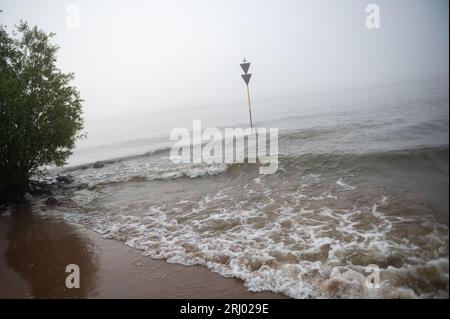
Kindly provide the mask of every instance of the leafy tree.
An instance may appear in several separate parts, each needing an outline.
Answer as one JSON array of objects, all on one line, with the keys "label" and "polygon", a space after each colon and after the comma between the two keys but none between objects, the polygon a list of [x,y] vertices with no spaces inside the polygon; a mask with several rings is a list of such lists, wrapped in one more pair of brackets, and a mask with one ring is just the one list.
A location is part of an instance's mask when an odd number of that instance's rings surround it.
[{"label": "leafy tree", "polygon": [[48,34],[36,27],[30,27],[25,21],[16,26],[17,31],[10,34],[6,31],[6,27],[0,24],[0,194],[22,193],[26,190],[30,176],[37,172],[41,167],[52,165],[61,166],[72,152],[76,139],[82,136],[81,132],[83,128],[82,103],[79,92],[71,83],[74,77],[72,73],[64,74],[56,65],[56,55],[58,47],[50,42],[54,34]]}]

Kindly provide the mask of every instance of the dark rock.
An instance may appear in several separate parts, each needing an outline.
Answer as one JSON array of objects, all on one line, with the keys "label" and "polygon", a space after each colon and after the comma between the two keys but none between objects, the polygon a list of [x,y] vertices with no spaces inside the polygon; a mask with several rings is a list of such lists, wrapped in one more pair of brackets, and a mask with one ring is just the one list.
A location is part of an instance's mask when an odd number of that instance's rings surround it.
[{"label": "dark rock", "polygon": [[59,202],[55,199],[57,198],[51,197],[50,197],[46,200],[45,204],[51,206],[51,205],[55,205]]},{"label": "dark rock", "polygon": [[86,183],[81,183],[83,184],[78,185],[77,190],[80,190],[88,188],[90,186]]},{"label": "dark rock", "polygon": [[52,182],[51,184],[52,188],[57,189],[61,187],[60,183],[56,182]]},{"label": "dark rock", "polygon": [[84,165],[86,166],[82,166],[81,169],[84,170],[88,169],[90,167],[88,166]]},{"label": "dark rock", "polygon": [[30,181],[28,189],[31,195],[38,195],[47,194],[51,194],[52,185],[42,181]]},{"label": "dark rock", "polygon": [[59,176],[55,179],[59,182],[62,183],[70,184],[74,182],[74,178],[70,175],[64,175],[63,176]]},{"label": "dark rock", "polygon": [[32,201],[33,197],[30,193],[26,192],[27,193],[24,193],[23,197],[25,201]]},{"label": "dark rock", "polygon": [[95,163],[94,162],[93,168],[101,168],[105,166],[105,164],[103,162],[99,161]]}]

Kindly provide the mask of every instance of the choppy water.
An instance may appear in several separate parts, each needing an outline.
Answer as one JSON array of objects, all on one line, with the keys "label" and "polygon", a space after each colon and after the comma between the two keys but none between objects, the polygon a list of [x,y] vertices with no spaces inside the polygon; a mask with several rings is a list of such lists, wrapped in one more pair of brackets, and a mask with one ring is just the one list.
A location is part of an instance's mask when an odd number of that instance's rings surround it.
[{"label": "choppy water", "polygon": [[[280,168],[275,175],[259,175],[257,164],[175,164],[169,161],[169,127],[151,136],[103,146],[87,145],[79,150],[71,160],[74,165],[87,160],[108,159],[138,153],[144,154],[109,161],[102,169],[73,167],[69,170],[76,180],[74,188],[63,190],[60,196],[64,205],[51,209],[66,218],[140,250],[149,256],[187,265],[200,264],[223,275],[241,278],[250,290],[280,292],[295,298],[334,297],[417,298],[448,297],[448,221],[449,217],[448,192],[448,86],[431,84],[389,88],[378,88],[355,90],[333,94],[276,100],[254,105],[257,127],[279,127]],[[185,114],[188,128],[194,118],[223,127],[233,127],[233,117],[205,112],[205,119],[197,109],[197,114]],[[381,288],[370,289],[365,286],[365,266],[377,264],[381,270]],[[80,183],[89,183],[90,189],[75,190]],[[234,122],[245,126],[246,118]]]}]

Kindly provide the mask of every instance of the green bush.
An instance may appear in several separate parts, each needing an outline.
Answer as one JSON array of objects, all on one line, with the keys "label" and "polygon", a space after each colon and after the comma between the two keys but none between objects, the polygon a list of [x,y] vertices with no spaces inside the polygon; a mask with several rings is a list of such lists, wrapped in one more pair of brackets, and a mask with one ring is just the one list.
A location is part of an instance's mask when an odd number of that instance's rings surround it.
[{"label": "green bush", "polygon": [[56,67],[56,55],[58,47],[50,42],[54,34],[47,34],[36,27],[30,28],[26,22],[21,22],[10,36],[5,26],[0,25],[0,196],[12,193],[19,194],[26,191],[30,176],[38,171],[41,167],[49,165],[62,166],[72,152],[76,139],[82,136],[81,132],[83,128],[82,107],[82,101],[78,90],[70,84],[74,77],[72,73],[66,74]]}]

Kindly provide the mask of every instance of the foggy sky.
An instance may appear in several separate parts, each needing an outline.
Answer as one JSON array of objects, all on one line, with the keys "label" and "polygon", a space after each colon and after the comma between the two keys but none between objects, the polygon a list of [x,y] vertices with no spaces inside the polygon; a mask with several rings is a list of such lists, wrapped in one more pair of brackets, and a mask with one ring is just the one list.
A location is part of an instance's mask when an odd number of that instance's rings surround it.
[{"label": "foggy sky", "polygon": [[[223,105],[244,99],[244,90],[239,64],[245,56],[252,64],[249,71],[253,76],[250,83],[254,100],[338,89],[437,78],[448,78],[448,0],[400,0],[378,1],[348,0],[238,1],[222,0],[188,1],[184,0],[138,1],[133,0],[119,1],[0,0],[0,21],[10,29],[21,19],[57,34],[54,41],[61,47],[58,64],[66,72],[75,72],[77,85],[85,102],[84,110],[87,118],[101,117],[107,114],[124,114],[143,111],[157,111],[165,108],[192,107],[204,105]],[[369,2],[378,4],[381,11],[381,29],[366,29],[366,6]],[[80,27],[75,30],[66,27],[66,5],[74,3],[80,7]]]}]

